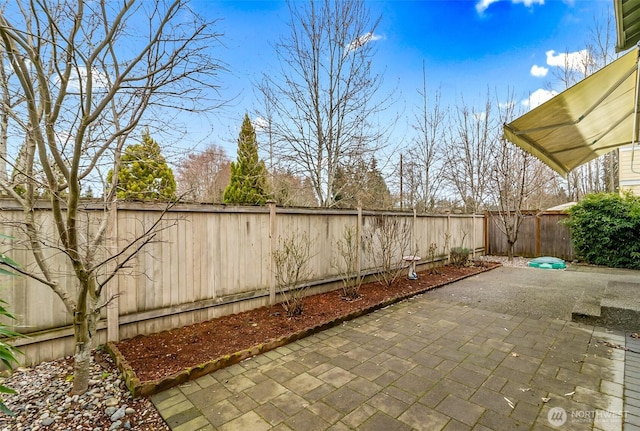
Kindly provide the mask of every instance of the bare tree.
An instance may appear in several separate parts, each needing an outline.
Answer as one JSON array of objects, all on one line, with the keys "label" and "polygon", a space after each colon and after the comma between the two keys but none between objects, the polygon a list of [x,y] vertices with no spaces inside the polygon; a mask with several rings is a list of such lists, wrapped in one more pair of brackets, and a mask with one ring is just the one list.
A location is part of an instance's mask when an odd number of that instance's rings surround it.
[{"label": "bare tree", "polygon": [[413,148],[409,148],[406,153],[401,154],[398,169],[394,172],[401,181],[396,187],[398,187],[398,197],[394,196],[394,203],[400,201],[400,208],[415,208],[420,212],[428,211],[424,204],[429,205],[433,202],[425,201],[423,190],[425,184],[424,171],[422,165],[418,159],[418,152]]},{"label": "bare tree", "polygon": [[[599,69],[609,64],[617,58],[615,51],[615,28],[614,15],[608,6],[606,13],[601,16],[593,16],[593,23],[590,28],[590,39],[588,43],[588,49],[590,52],[597,69]],[[614,192],[618,189],[619,185],[618,169],[619,157],[619,152],[617,149],[604,155],[604,156],[595,160],[600,162],[602,173],[600,174],[602,183],[600,187],[603,191]]]},{"label": "bare tree", "polygon": [[[612,12],[608,8],[606,13],[601,16],[594,16],[592,24],[589,28],[589,35],[585,43],[585,48],[577,53],[564,52],[564,65],[554,71],[555,81],[560,83],[564,88],[568,88],[612,62],[616,58],[615,49],[615,25]],[[567,194],[569,199],[577,201],[587,194],[607,191],[614,192],[618,187],[618,151],[614,150],[571,171],[567,177]]]},{"label": "bare tree", "polygon": [[188,200],[197,202],[214,203],[222,203],[224,191],[230,180],[230,167],[231,161],[222,147],[212,144],[202,152],[197,154],[188,154],[179,164],[177,170],[178,193]]},{"label": "bare tree", "polygon": [[564,53],[556,54],[561,58],[562,66],[553,69],[553,75],[556,81],[560,83],[564,88],[568,88],[598,70],[598,65],[591,49],[592,47],[588,45],[585,49],[575,52],[569,52],[567,49]]},{"label": "bare tree", "polygon": [[426,70],[423,62],[423,84],[422,89],[418,91],[422,99],[422,104],[419,111],[415,116],[415,122],[413,126],[416,133],[412,146],[408,153],[411,160],[405,160],[406,168],[404,178],[409,190],[410,206],[424,211],[433,210],[443,182],[443,177],[441,172],[443,159],[442,155],[445,139],[445,129],[446,111],[442,108],[440,91],[436,92],[432,105],[430,107],[427,89]]},{"label": "bare tree", "polygon": [[276,99],[267,78],[263,78],[262,82],[257,87],[262,99],[257,117],[254,121],[254,126],[257,133],[266,134],[266,142],[267,148],[264,148],[265,144],[261,144],[261,140],[258,140],[259,149],[268,155],[268,170],[270,175],[270,179],[273,180],[274,173],[275,169],[274,164],[274,136],[273,129],[274,109],[273,104]]},{"label": "bare tree", "polygon": [[[553,73],[555,80],[561,84],[565,89],[570,87],[595,72],[598,68],[591,45],[587,44],[586,49],[571,53],[567,51],[561,54],[564,63],[561,67],[555,68]],[[597,178],[594,185],[594,179],[593,172],[599,170],[600,160],[596,159],[571,171],[567,176],[567,193],[570,199],[577,201],[583,196],[592,190],[598,188]]]},{"label": "bare tree", "polygon": [[[497,128],[494,137],[494,143],[491,147],[492,166],[488,172],[490,180],[488,186],[491,196],[499,211],[495,223],[499,230],[505,235],[508,247],[507,251],[508,259],[513,261],[513,254],[514,246],[518,239],[521,225],[524,220],[523,209],[537,209],[529,207],[531,197],[535,196],[553,180],[554,176],[551,170],[529,153],[523,151],[506,140],[502,132],[501,128]],[[507,124],[518,114],[515,110],[516,106],[514,95],[508,95],[506,103],[499,103],[496,111],[498,124]]]},{"label": "bare tree", "polygon": [[305,207],[317,207],[318,203],[313,189],[309,181],[286,171],[275,170],[271,175],[270,188],[271,195],[278,205],[284,206]]},{"label": "bare tree", "polygon": [[[214,78],[221,68],[210,53],[219,38],[213,22],[203,22],[182,0],[146,2],[120,1],[34,0],[0,11],[0,35],[5,71],[2,79],[3,111],[9,115],[4,144],[17,149],[2,155],[6,164],[18,172],[19,185],[6,175],[0,177],[0,188],[23,209],[23,220],[18,227],[33,257],[34,264],[13,269],[49,287],[60,299],[73,319],[75,342],[75,368],[73,393],[84,393],[88,388],[89,363],[100,312],[113,298],[104,298],[103,291],[106,285],[153,237],[160,221],[145,227],[145,232],[119,249],[105,247],[109,217],[114,204],[120,157],[125,141],[141,122],[146,125],[165,122],[179,110],[198,111],[211,109],[216,106]],[[88,229],[81,199],[81,189],[96,181],[105,181],[101,175],[113,169],[112,181],[103,197],[103,210],[98,221]],[[47,232],[39,222],[38,197],[46,197],[55,226],[55,231]],[[59,273],[46,256],[61,252],[69,262],[72,274]]]},{"label": "bare tree", "polygon": [[[0,182],[4,183],[8,182],[8,166],[7,161],[8,147],[7,149],[11,108],[13,98],[10,92],[9,85],[9,77],[5,67],[0,67],[0,90],[1,92],[0,99],[3,109],[0,110]],[[0,43],[0,60],[4,63],[7,58],[4,46]],[[3,194],[0,190],[0,194]]]},{"label": "bare tree", "polygon": [[589,41],[587,45],[597,69],[602,68],[616,59],[615,46],[616,41],[615,34],[615,27],[614,14],[609,6],[606,11],[600,16],[594,16],[592,24],[589,29]]},{"label": "bare tree", "polygon": [[375,33],[379,19],[372,21],[364,1],[311,0],[307,2],[289,2],[290,21],[289,26],[290,33],[276,45],[276,54],[281,66],[280,71],[268,74],[260,85],[272,117],[271,130],[274,149],[284,167],[296,174],[303,175],[310,180],[321,206],[329,207],[334,204],[334,184],[336,172],[343,160],[372,152],[382,136],[381,128],[371,123],[377,114],[386,108],[388,100],[377,98],[383,78],[372,71],[374,43],[379,38]]},{"label": "bare tree", "polygon": [[493,143],[493,131],[498,127],[493,117],[491,98],[488,94],[482,111],[465,104],[464,99],[455,109],[449,144],[445,150],[446,166],[443,170],[443,175],[449,185],[460,197],[463,203],[465,212],[470,213],[478,212],[483,208],[486,197],[489,178],[487,174],[491,166],[491,147]]}]

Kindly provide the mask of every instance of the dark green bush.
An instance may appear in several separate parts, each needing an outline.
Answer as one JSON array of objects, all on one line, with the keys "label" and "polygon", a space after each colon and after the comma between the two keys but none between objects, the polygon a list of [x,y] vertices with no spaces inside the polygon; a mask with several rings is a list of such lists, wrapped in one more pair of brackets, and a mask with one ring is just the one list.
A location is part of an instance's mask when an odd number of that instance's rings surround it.
[{"label": "dark green bush", "polygon": [[450,261],[452,265],[461,267],[466,265],[469,260],[469,255],[472,251],[470,249],[461,247],[453,247],[450,251]]},{"label": "dark green bush", "polygon": [[[23,353],[7,341],[16,338],[24,336],[13,331],[10,326],[10,320],[17,320],[15,316],[6,308],[7,303],[0,298],[0,317],[4,318],[0,322],[0,360],[8,369],[12,370],[14,365],[20,364],[16,356]],[[0,275],[16,276],[13,270],[20,267],[14,260],[0,252]],[[0,412],[10,416],[15,414],[7,407],[1,394],[15,394],[16,390],[0,384]],[[0,239],[15,239],[12,237],[0,233]]]},{"label": "dark green bush", "polygon": [[569,217],[564,223],[570,227],[574,250],[578,258],[588,263],[611,267],[640,269],[640,197],[629,194],[624,195],[599,193],[586,196],[582,201],[569,209]]}]

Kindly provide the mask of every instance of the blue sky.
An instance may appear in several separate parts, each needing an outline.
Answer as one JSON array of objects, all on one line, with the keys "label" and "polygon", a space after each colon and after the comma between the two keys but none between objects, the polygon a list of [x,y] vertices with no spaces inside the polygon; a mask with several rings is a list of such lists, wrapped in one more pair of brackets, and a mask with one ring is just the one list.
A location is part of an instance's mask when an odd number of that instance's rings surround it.
[{"label": "blue sky", "polygon": [[[585,48],[596,17],[603,24],[609,15],[613,21],[613,4],[611,0],[488,0],[476,1],[450,0],[405,1],[367,1],[373,17],[381,15],[382,19],[376,31],[374,67],[384,72],[385,85],[389,89],[397,88],[397,102],[393,109],[409,122],[413,116],[412,109],[421,102],[416,90],[422,86],[422,67],[424,61],[429,94],[440,88],[443,104],[454,105],[463,98],[466,104],[482,106],[488,90],[503,95],[510,89],[521,102],[531,95],[551,90],[562,90],[561,85],[554,81],[553,74],[557,63],[564,63],[563,53],[574,53]],[[212,143],[223,146],[231,158],[235,158],[236,140],[244,112],[253,113],[258,108],[257,97],[251,85],[275,67],[274,45],[279,37],[286,36],[288,13],[286,3],[278,1],[228,1],[196,0],[192,5],[197,12],[211,19],[219,19],[218,27],[225,47],[217,52],[230,70],[221,75],[222,97],[235,100],[218,114],[214,124],[214,132],[201,146]],[[400,122],[396,132],[400,135],[410,127]]]}]

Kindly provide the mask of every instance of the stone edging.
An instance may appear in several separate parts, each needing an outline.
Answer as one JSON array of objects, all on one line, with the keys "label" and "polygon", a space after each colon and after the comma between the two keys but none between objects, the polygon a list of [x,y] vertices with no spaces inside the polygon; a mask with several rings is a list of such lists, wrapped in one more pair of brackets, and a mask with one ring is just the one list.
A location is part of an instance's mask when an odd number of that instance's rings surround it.
[{"label": "stone edging", "polygon": [[392,298],[315,326],[307,328],[295,333],[231,354],[227,355],[190,368],[185,369],[161,379],[141,382],[133,369],[128,363],[114,342],[108,342],[105,347],[114,360],[123,377],[123,381],[133,397],[147,397],[226,367],[236,364],[248,358],[261,354],[322,331],[369,313],[431,290],[493,269],[503,265],[499,264],[490,268],[482,268],[477,272],[439,283],[422,290],[408,293]]}]

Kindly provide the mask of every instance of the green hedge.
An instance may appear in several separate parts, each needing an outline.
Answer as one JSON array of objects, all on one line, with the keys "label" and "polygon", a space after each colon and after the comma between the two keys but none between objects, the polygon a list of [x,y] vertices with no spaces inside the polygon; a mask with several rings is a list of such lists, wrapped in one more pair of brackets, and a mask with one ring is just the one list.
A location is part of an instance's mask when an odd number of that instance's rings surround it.
[{"label": "green hedge", "polygon": [[640,269],[640,197],[629,194],[624,195],[599,193],[586,196],[582,201],[569,209],[569,218],[564,222],[570,227],[574,249],[578,258],[588,263],[611,267]]}]

